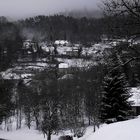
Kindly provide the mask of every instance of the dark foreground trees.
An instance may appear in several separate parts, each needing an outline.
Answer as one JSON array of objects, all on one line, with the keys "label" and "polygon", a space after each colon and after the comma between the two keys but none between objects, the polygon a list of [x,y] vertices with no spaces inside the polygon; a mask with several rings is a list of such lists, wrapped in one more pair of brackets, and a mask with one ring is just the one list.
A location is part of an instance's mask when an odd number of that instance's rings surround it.
[{"label": "dark foreground trees", "polygon": [[10,81],[6,80],[0,80],[0,124],[1,124],[3,120],[10,116],[12,112],[11,111],[13,108],[14,107],[12,101],[12,85],[13,85]]},{"label": "dark foreground trees", "polygon": [[41,126],[42,131],[47,135],[47,140],[51,140],[51,136],[53,133],[53,132],[57,130],[59,126],[59,100],[60,100],[57,83],[57,70],[55,69],[51,69],[47,71],[47,75],[44,80],[43,84],[44,84],[42,88],[40,93],[43,98],[41,100],[41,105],[43,116],[43,120]]},{"label": "dark foreground trees", "polygon": [[[62,76],[66,73],[59,73],[59,70],[55,68],[50,68],[43,71],[35,76],[29,84],[25,84],[24,81],[19,82],[17,86],[17,102],[16,107],[19,112],[24,113],[26,124],[30,129],[34,121],[36,124],[36,129],[40,130],[46,135],[48,140],[50,140],[53,133],[58,134],[59,130],[63,130],[70,129],[75,136],[80,137],[84,135],[87,125],[88,120],[90,125],[97,126],[96,120],[98,120],[99,109],[100,95],[101,82],[102,76],[97,76],[101,71],[102,67],[94,66],[96,67],[88,69],[82,70],[78,69],[71,74],[71,76]],[[20,116],[19,119],[20,121]]]}]

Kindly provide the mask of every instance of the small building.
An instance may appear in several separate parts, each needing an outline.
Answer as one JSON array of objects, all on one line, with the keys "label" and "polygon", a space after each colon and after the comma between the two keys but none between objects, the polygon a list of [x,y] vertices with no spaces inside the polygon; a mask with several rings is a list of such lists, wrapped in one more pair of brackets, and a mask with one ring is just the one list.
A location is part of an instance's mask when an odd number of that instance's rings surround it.
[{"label": "small building", "polygon": [[31,41],[33,40],[26,40],[23,42],[23,46],[22,49],[24,54],[27,53],[27,54],[36,53],[38,50],[38,43],[36,42]]},{"label": "small building", "polygon": [[135,116],[136,116],[140,115],[140,87],[133,87],[135,88],[131,88],[130,92],[132,95],[132,97],[128,100],[131,101],[132,101],[132,108]]},{"label": "small building", "polygon": [[69,65],[67,63],[63,63],[63,62],[59,64],[58,67],[60,73],[64,73],[67,74],[68,73]]},{"label": "small building", "polygon": [[78,47],[74,46],[72,49],[72,55],[74,56],[78,56],[79,55],[80,47]]},{"label": "small building", "polygon": [[73,50],[73,49],[69,51],[66,51],[66,55],[73,57],[77,57],[78,55],[78,50]]},{"label": "small building", "polygon": [[57,49],[57,53],[60,55],[67,55],[69,54],[67,53],[72,51],[72,48],[70,47],[63,46],[65,47],[58,46]]},{"label": "small building", "polygon": [[136,36],[132,36],[128,41],[129,42],[130,46],[135,46],[140,45],[140,35],[134,35]]},{"label": "small building", "polygon": [[54,43],[54,45],[59,46],[66,46],[70,43],[66,40],[56,40]]},{"label": "small building", "polygon": [[24,40],[23,45],[23,47],[22,48],[26,50],[26,49],[30,49],[30,48],[32,41],[30,40]]}]

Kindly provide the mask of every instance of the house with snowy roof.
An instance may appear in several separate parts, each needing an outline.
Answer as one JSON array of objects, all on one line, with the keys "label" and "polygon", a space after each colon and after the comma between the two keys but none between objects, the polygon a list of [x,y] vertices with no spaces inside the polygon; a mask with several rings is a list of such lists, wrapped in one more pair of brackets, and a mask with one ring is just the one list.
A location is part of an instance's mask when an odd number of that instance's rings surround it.
[{"label": "house with snowy roof", "polygon": [[129,100],[130,101],[132,102],[132,108],[134,112],[134,115],[137,115],[135,116],[140,115],[140,87],[135,87],[133,88],[132,89],[131,87],[130,92],[132,95]]},{"label": "house with snowy roof", "polygon": [[23,54],[27,54],[26,53],[28,54],[35,53],[38,51],[38,46],[37,42],[33,42],[32,40],[24,40],[23,42],[22,51],[23,49]]},{"label": "house with snowy roof", "polygon": [[64,46],[65,47],[58,46],[57,49],[56,49],[58,54],[61,55],[69,56],[74,57],[78,57],[79,55],[79,50],[80,52],[79,48],[75,47],[72,47],[68,46],[70,47]]},{"label": "house with snowy roof", "polygon": [[58,67],[60,73],[66,73],[64,74],[68,73],[69,65],[66,63],[63,62],[59,64]]},{"label": "house with snowy roof", "polygon": [[137,46],[138,45],[139,47],[140,43],[140,35],[135,35],[131,37],[128,41],[130,44],[130,46]]},{"label": "house with snowy roof", "polygon": [[66,46],[70,43],[66,40],[56,40],[54,43],[54,45],[59,46]]}]

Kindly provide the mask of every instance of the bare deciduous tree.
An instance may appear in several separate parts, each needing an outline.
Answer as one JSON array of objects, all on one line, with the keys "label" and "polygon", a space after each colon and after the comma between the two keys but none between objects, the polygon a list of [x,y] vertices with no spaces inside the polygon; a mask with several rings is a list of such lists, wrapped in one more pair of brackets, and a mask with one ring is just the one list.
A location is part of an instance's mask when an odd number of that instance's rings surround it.
[{"label": "bare deciduous tree", "polygon": [[140,1],[138,0],[103,0],[104,10],[106,14],[113,15],[121,15],[123,14],[130,15],[135,18],[139,20],[140,22]]}]

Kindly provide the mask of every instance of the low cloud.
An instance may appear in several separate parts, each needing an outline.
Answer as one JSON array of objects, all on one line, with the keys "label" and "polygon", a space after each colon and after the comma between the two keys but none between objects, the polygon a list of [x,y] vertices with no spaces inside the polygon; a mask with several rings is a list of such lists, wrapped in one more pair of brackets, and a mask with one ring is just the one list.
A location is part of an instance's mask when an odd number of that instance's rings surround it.
[{"label": "low cloud", "polygon": [[0,0],[0,16],[6,16],[14,18],[20,18],[32,16],[39,15],[47,15],[61,12],[75,10],[85,9],[90,10],[97,9],[97,2],[98,4],[100,0]]}]

